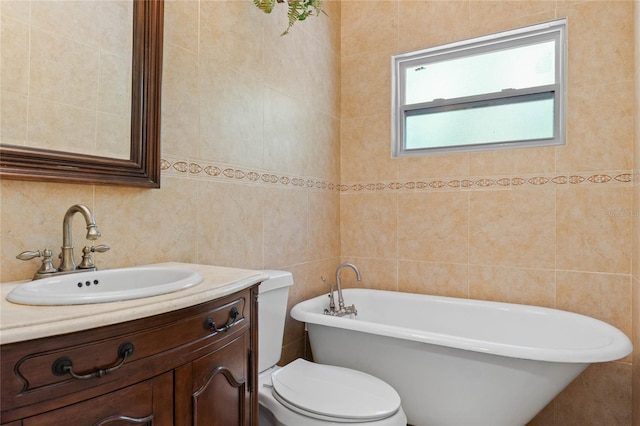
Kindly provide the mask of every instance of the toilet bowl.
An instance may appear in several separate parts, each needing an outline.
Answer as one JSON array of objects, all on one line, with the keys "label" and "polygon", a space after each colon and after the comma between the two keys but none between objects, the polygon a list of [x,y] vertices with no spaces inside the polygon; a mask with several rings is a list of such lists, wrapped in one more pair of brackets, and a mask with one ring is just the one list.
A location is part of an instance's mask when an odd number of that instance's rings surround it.
[{"label": "toilet bowl", "polygon": [[259,386],[260,426],[324,426],[338,424],[384,426],[406,426],[407,422],[398,393],[387,383],[371,375],[358,371],[341,367],[317,364],[299,358],[283,367],[276,366],[281,351],[287,305],[288,289],[294,283],[290,272],[269,270],[264,272],[270,278],[259,285]]}]

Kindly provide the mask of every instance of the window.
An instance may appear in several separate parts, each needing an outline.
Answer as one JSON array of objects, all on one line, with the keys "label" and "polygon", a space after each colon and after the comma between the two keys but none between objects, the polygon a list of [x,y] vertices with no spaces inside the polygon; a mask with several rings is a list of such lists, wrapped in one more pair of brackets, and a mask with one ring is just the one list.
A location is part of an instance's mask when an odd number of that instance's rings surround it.
[{"label": "window", "polygon": [[436,153],[537,146],[562,145],[565,140],[565,93],[566,19],[413,52],[393,56],[392,140],[394,156],[409,156]]}]

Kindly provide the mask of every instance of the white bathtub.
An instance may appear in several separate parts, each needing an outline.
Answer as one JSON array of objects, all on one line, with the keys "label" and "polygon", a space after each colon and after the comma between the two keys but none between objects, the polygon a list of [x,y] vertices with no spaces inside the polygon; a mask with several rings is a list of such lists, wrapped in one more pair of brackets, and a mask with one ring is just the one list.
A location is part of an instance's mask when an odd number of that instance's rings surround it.
[{"label": "white bathtub", "polygon": [[329,299],[325,295],[299,303],[291,311],[292,318],[306,323],[315,362],[353,368],[370,373],[386,381],[398,391],[410,424],[418,426],[433,426],[448,425],[513,426],[526,424],[591,363],[611,361],[624,357],[632,351],[631,342],[621,331],[601,321],[585,316],[558,310],[522,305],[364,289],[347,289],[343,292],[346,305],[355,304],[359,315],[353,318],[322,315]]}]

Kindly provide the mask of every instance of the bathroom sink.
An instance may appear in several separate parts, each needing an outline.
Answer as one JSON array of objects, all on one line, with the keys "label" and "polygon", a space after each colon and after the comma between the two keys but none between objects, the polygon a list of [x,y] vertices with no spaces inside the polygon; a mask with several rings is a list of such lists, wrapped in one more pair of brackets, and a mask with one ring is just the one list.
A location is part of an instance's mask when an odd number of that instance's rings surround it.
[{"label": "bathroom sink", "polygon": [[62,275],[57,275],[24,283],[13,289],[7,296],[8,301],[21,304],[38,305],[66,305],[89,304],[127,300],[155,296],[190,288],[200,283],[203,279],[200,274],[187,268],[158,266],[143,266],[137,267],[92,271]]}]

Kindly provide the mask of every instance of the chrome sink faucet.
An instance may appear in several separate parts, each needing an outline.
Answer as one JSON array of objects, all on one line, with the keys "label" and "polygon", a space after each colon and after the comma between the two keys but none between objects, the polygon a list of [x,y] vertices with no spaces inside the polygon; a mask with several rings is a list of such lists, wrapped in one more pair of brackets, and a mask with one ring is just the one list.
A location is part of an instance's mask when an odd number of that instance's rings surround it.
[{"label": "chrome sink faucet", "polygon": [[[335,310],[335,304],[333,308],[325,311],[326,314],[336,316],[343,316],[352,314],[357,315],[357,310],[354,305],[349,306],[345,306],[344,298],[342,293],[342,289],[341,285],[340,276],[341,271],[346,267],[353,269],[356,274],[357,281],[361,281],[361,276],[360,272],[358,268],[355,264],[347,262],[339,265],[336,271],[336,284],[338,295],[338,308],[339,309]],[[333,300],[333,290],[331,290],[330,298]]]},{"label": "chrome sink faucet", "polygon": [[17,258],[21,260],[29,260],[38,257],[43,257],[42,264],[34,276],[34,280],[48,277],[54,274],[68,274],[78,272],[83,272],[97,269],[93,261],[91,253],[96,252],[105,252],[109,250],[109,245],[101,245],[83,248],[83,255],[82,262],[77,267],[74,258],[72,236],[72,222],[73,216],[77,213],[81,213],[85,220],[87,232],[86,238],[93,241],[99,238],[101,234],[97,227],[94,216],[90,209],[84,205],[80,204],[75,204],[69,208],[65,214],[63,221],[63,242],[59,257],[61,261],[58,268],[53,266],[53,261],[51,249],[45,249],[41,251],[26,251],[19,254]]}]

